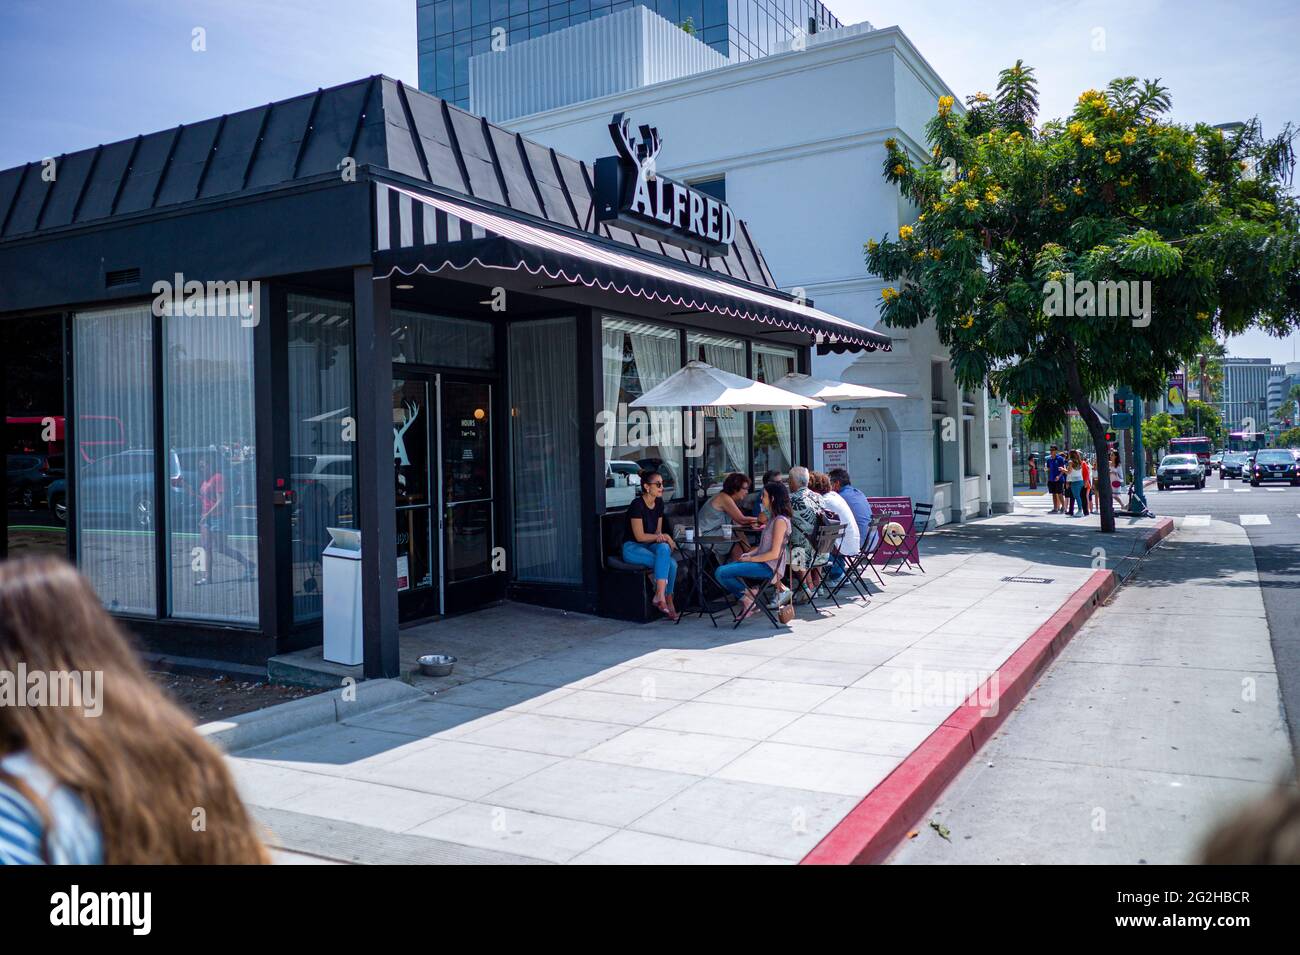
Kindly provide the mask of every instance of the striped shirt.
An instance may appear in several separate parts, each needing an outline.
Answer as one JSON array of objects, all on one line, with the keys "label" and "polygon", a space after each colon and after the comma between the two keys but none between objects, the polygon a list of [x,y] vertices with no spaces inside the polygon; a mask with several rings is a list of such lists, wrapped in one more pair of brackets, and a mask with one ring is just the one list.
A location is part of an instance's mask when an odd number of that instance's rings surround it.
[{"label": "striped shirt", "polygon": [[[41,799],[52,822],[48,843],[50,861],[56,864],[102,864],[102,845],[99,831],[91,813],[77,795],[57,782],[24,751],[0,758],[0,767],[10,776],[21,780]],[[5,782],[0,781],[0,865],[44,864],[41,842],[44,831],[40,813],[22,793]]]}]

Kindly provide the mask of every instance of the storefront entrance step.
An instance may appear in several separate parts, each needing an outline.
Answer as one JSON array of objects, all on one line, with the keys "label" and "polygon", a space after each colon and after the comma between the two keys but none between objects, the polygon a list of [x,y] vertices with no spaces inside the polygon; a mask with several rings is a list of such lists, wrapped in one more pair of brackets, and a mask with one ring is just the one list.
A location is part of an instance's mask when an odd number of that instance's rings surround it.
[{"label": "storefront entrance step", "polygon": [[363,668],[359,665],[351,666],[329,662],[323,658],[322,647],[317,646],[271,657],[267,660],[267,675],[272,681],[294,685],[329,688],[341,687],[348,678],[358,682],[363,680]]},{"label": "storefront entrance step", "polygon": [[273,846],[313,856],[356,864],[385,865],[545,865],[547,861],[485,848],[479,848],[409,833],[395,833],[367,826],[284,810],[252,805],[250,809],[258,821],[271,830]]}]

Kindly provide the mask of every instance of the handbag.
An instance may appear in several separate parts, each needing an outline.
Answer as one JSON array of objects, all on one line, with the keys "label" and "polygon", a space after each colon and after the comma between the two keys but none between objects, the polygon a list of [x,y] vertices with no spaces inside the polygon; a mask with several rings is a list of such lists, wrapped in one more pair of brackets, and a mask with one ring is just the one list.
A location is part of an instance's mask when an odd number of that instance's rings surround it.
[{"label": "handbag", "polygon": [[784,625],[789,624],[793,619],[795,615],[795,609],[792,601],[784,604],[777,610],[777,618],[780,623]]}]

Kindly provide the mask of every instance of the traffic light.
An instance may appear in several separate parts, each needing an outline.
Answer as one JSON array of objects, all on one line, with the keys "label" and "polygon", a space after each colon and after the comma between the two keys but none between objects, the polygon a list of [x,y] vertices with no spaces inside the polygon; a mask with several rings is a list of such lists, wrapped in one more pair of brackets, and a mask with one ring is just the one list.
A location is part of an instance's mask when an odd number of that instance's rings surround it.
[{"label": "traffic light", "polygon": [[1128,399],[1123,397],[1114,397],[1114,407],[1113,409],[1115,413],[1128,413]]},{"label": "traffic light", "polygon": [[1105,435],[1105,442],[1108,444],[1114,444],[1116,440],[1116,436],[1114,432],[1110,432],[1108,431]]}]

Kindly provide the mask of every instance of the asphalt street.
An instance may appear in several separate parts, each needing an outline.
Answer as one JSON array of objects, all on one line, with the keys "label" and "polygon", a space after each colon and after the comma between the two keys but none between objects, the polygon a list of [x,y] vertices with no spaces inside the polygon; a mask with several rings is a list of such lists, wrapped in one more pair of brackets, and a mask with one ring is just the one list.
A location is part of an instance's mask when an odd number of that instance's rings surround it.
[{"label": "asphalt street", "polygon": [[1253,548],[1292,746],[1294,752],[1300,752],[1300,488],[1278,483],[1254,487],[1237,479],[1224,479],[1216,474],[1208,480],[1205,489],[1183,488],[1159,491],[1153,486],[1147,490],[1148,505],[1157,516],[1183,517],[1191,527],[1208,525],[1212,519],[1242,525]]}]

